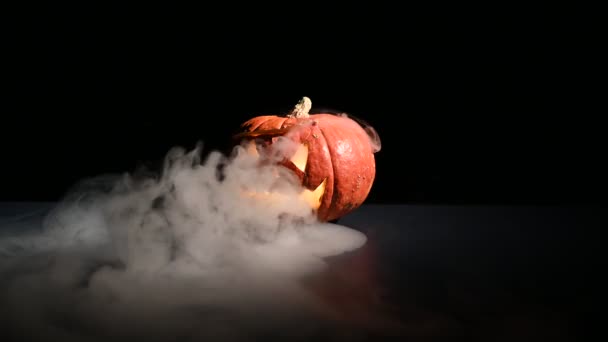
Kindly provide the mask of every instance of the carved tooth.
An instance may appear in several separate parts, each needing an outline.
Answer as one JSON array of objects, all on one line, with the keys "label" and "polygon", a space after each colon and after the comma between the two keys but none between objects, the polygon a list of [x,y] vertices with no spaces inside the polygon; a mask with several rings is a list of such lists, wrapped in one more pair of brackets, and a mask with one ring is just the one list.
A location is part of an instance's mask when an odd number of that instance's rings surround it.
[{"label": "carved tooth", "polygon": [[246,148],[247,153],[255,157],[258,157],[259,159],[259,153],[258,153],[256,144],[252,139],[249,143]]}]

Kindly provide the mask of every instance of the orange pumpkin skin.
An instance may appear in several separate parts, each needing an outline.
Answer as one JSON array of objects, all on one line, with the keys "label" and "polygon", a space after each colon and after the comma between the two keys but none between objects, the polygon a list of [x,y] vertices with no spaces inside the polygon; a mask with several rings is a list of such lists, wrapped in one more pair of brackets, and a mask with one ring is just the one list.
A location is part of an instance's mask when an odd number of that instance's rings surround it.
[{"label": "orange pumpkin skin", "polygon": [[374,153],[380,150],[368,133],[360,124],[344,115],[324,114],[307,114],[309,107],[303,115],[290,114],[286,116],[276,115],[266,115],[255,117],[245,122],[241,127],[244,132],[240,135],[252,139],[265,139],[270,146],[280,136],[308,146],[308,157],[304,173],[294,166],[285,155],[286,162],[282,164],[294,171],[306,189],[315,190],[326,179],[325,190],[322,196],[316,216],[322,221],[331,221],[339,218],[349,213],[360,206],[365,200],[369,194],[375,179],[376,169]]}]

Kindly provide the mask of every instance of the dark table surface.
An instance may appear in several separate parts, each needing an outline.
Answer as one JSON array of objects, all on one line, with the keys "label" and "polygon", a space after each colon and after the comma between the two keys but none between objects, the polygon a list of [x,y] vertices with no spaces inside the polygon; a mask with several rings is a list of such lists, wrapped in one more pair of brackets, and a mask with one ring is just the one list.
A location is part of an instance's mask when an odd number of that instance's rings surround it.
[{"label": "dark table surface", "polygon": [[[597,340],[591,336],[607,323],[605,309],[606,270],[604,240],[607,217],[604,207],[536,206],[451,206],[375,205],[369,204],[341,219],[338,223],[364,232],[370,238],[366,247],[356,253],[366,253],[366,260],[374,272],[375,281],[383,289],[382,302],[391,307],[391,313],[408,327],[408,333],[395,338],[399,340],[420,341],[534,341],[549,340],[554,341]],[[10,222],[39,220],[53,203],[1,203],[0,208],[0,227],[18,227]],[[2,234],[12,234],[5,229]]]}]

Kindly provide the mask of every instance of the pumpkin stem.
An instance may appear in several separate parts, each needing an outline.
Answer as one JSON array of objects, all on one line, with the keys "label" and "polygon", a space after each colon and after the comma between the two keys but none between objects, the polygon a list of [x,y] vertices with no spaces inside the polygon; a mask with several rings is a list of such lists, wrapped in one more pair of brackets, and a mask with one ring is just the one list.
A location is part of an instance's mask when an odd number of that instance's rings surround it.
[{"label": "pumpkin stem", "polygon": [[307,97],[303,97],[294,108],[291,113],[287,115],[288,117],[293,118],[308,118],[309,116],[309,112],[312,106],[311,100]]}]

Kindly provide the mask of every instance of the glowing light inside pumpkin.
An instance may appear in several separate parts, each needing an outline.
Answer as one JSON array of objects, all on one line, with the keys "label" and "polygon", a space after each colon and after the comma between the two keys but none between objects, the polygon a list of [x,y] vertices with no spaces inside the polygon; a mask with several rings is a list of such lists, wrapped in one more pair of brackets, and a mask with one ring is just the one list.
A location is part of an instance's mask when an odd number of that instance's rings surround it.
[{"label": "glowing light inside pumpkin", "polygon": [[308,157],[308,146],[303,144],[301,144],[296,151],[290,160],[300,171],[304,172],[306,168]]},{"label": "glowing light inside pumpkin", "polygon": [[[299,195],[299,199],[304,201],[310,205],[315,210],[319,208],[321,204],[323,195],[325,191],[327,178],[314,190],[304,189]],[[303,172],[305,172],[309,153],[307,145],[300,144],[290,160],[297,168]],[[285,200],[285,194],[269,192],[244,191],[244,195],[255,199],[265,201],[268,203],[272,203]],[[257,145],[254,141],[250,141],[245,148],[247,153],[255,157],[260,157],[257,147]],[[275,172],[277,177],[280,175]]]}]

